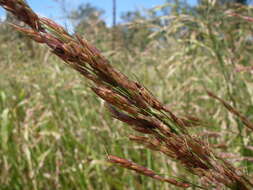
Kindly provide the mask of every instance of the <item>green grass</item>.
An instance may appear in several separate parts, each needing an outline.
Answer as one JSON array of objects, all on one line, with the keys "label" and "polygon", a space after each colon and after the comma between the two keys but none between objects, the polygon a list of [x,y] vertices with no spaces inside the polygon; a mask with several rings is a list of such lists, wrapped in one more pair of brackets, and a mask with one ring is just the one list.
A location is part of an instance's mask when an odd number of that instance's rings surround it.
[{"label": "green grass", "polygon": [[[159,183],[137,175],[117,167],[113,166],[106,161],[108,153],[132,159],[151,168],[160,168],[160,160],[165,158],[161,157],[130,142],[127,137],[129,133],[128,127],[112,119],[106,112],[102,101],[95,97],[82,77],[61,63],[56,57],[52,56],[45,62],[43,62],[48,50],[40,49],[42,56],[35,59],[25,58],[26,54],[20,57],[6,54],[2,57],[0,84],[0,127],[1,131],[0,140],[0,164],[2,169],[0,176],[1,189],[54,189],[136,189],[155,188],[159,189],[166,186]],[[163,170],[167,172],[169,167],[163,165]],[[12,51],[19,53],[19,48]]]},{"label": "green grass", "polygon": [[[54,56],[50,55],[47,49],[38,45],[30,46],[22,39],[16,39],[8,42],[2,37],[0,47],[0,153],[0,189],[19,190],[28,189],[45,189],[130,190],[152,189],[163,190],[175,188],[112,165],[107,162],[107,153],[130,159],[141,165],[151,168],[161,174],[177,176],[195,183],[199,182],[175,162],[168,159],[160,154],[148,150],[129,141],[127,135],[133,133],[129,127],[111,118],[104,107],[103,102],[94,95],[85,80],[80,75],[64,65]],[[241,65],[250,66],[252,43],[246,40],[251,28],[245,23],[239,32],[235,26],[227,23],[232,22],[229,18],[223,21],[222,25],[212,26],[216,33],[212,34],[207,29],[206,16],[212,22],[218,22],[221,15],[211,14],[200,18],[179,16],[165,30],[163,48],[160,47],[160,41],[153,39],[148,48],[143,51],[129,52],[121,49],[116,52],[111,52],[102,45],[102,49],[114,66],[129,76],[147,86],[160,100],[169,106],[177,113],[183,115],[198,116],[204,121],[201,127],[191,128],[191,133],[197,135],[206,131],[216,132],[221,136],[217,138],[204,139],[212,144],[225,144],[228,148],[216,152],[228,152],[234,155],[253,157],[253,152],[245,148],[252,145],[252,136],[239,121],[220,104],[207,96],[205,87],[214,92],[233,105],[250,119],[252,119],[252,108],[253,96],[252,75],[246,72],[235,72],[235,66]],[[192,36],[188,36],[178,39],[177,34],[181,26],[193,27],[195,22],[201,26],[193,28]],[[243,167],[246,172],[252,174],[252,163],[232,160],[237,167]],[[234,40],[225,35],[225,41],[220,40],[220,34],[227,34],[234,30]],[[197,40],[196,35],[204,35],[205,41]],[[35,48],[35,56],[30,54],[31,47]],[[242,41],[238,45],[235,41]]]}]

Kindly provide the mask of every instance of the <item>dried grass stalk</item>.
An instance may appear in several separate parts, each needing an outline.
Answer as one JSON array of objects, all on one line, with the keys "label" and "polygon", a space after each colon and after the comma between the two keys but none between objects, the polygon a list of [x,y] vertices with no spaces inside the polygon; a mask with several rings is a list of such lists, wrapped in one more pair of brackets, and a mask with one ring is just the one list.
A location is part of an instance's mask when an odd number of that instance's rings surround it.
[{"label": "dried grass stalk", "polygon": [[243,123],[246,127],[253,131],[253,123],[250,121],[243,115],[228,103],[222,99],[217,96],[213,93],[209,91],[207,91],[208,95],[213,98],[217,100],[222,103],[227,110],[239,118]]},{"label": "dried grass stalk", "polygon": [[131,161],[115,156],[110,155],[109,157],[108,155],[108,160],[113,163],[115,163],[121,166],[122,167],[132,170],[136,171],[136,172],[141,174],[155,179],[159,181],[166,182],[174,185],[178,187],[185,188],[191,187],[190,186],[190,185],[186,183],[180,182],[174,179],[169,178],[165,178],[157,174],[153,171],[137,164]]},{"label": "dried grass stalk", "polygon": [[[160,152],[171,158],[175,159],[195,175],[205,179],[209,184],[213,184],[218,187],[225,186],[231,189],[235,189],[240,186],[240,190],[250,190],[253,186],[247,179],[247,177],[230,164],[215,154],[211,148],[198,138],[194,138],[190,135],[186,126],[199,120],[192,116],[190,118],[182,119],[175,114],[154,97],[150,91],[137,82],[133,81],[110,65],[108,60],[93,46],[78,36],[72,36],[66,32],[64,28],[60,26],[56,23],[46,18],[41,18],[35,13],[30,8],[23,0],[0,0],[0,4],[8,11],[12,12],[18,19],[25,22],[30,28],[22,28],[15,25],[15,29],[31,37],[35,41],[47,45],[51,50],[57,56],[87,79],[92,85],[91,89],[106,102],[113,117],[123,122],[132,126],[134,130],[145,135],[145,137],[135,136],[129,138],[134,141],[145,145],[150,148]],[[109,160],[122,166],[158,180],[166,182],[179,186],[187,188],[190,184],[179,182],[173,179],[168,179],[157,175],[152,171],[127,160],[113,156],[109,156]],[[244,121],[249,128],[253,128],[250,123],[233,109],[224,103],[230,110]]]}]

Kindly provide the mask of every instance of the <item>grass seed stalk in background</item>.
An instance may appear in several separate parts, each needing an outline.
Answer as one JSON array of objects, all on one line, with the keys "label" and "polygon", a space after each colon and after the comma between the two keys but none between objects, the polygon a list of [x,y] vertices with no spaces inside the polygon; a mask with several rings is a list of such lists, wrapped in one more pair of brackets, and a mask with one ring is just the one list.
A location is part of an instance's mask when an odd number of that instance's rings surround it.
[{"label": "grass seed stalk in background", "polygon": [[[0,5],[15,15],[20,20],[26,23],[31,28],[22,28],[18,26],[13,26],[18,30],[32,38],[35,42],[46,44],[51,50],[56,55],[71,67],[76,70],[88,80],[94,93],[100,97],[106,102],[107,106],[113,117],[131,126],[135,131],[139,132],[142,136],[138,136],[130,135],[130,140],[146,146],[149,149],[157,151],[170,158],[177,161],[193,174],[205,181],[205,185],[200,188],[225,187],[232,189],[239,189],[246,190],[251,189],[253,185],[242,171],[236,168],[216,154],[214,150],[205,142],[198,138],[190,135],[188,126],[193,124],[192,117],[179,117],[152,95],[151,92],[144,87],[138,82],[130,80],[127,76],[116,70],[101,54],[95,47],[78,36],[73,36],[67,33],[64,28],[49,19],[40,17],[30,9],[30,7],[22,0],[17,1],[13,0],[0,0]],[[133,162],[113,156],[109,156],[109,161],[116,163],[124,167],[158,180],[167,182],[176,186],[186,188],[192,186],[196,186],[188,182],[172,179],[164,178],[148,169],[138,165]],[[29,159],[31,155],[27,154]]]}]

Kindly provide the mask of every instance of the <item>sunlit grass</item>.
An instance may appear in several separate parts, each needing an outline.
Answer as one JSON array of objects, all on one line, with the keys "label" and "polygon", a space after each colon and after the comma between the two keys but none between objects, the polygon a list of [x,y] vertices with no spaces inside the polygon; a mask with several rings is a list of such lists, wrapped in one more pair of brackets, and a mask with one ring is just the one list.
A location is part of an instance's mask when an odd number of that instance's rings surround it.
[{"label": "sunlit grass", "polygon": [[[123,124],[111,118],[104,108],[104,103],[93,94],[84,79],[78,74],[60,63],[56,57],[49,55],[49,51],[35,44],[36,52],[35,58],[30,54],[30,50],[25,43],[18,40],[1,44],[0,85],[0,163],[0,181],[3,189],[125,189],[171,189],[169,186],[111,165],[107,161],[107,154],[128,158],[160,173],[176,176],[198,184],[197,180],[174,162],[163,156],[130,142],[127,136],[130,130]],[[252,157],[252,151],[246,148],[252,145],[252,137],[241,123],[220,104],[207,96],[206,89],[211,90],[232,104],[245,115],[252,119],[252,74],[235,72],[237,64],[249,64],[246,60],[251,60],[250,48],[246,52],[247,44],[245,35],[250,33],[247,27],[235,35],[242,43],[238,44],[234,41],[229,41],[229,35],[225,37],[225,42],[220,41],[220,33],[224,32],[237,31],[237,29],[226,25],[230,20],[224,22],[222,26],[218,25],[213,26],[216,32],[213,36],[207,29],[208,24],[205,17],[196,19],[192,17],[185,18],[179,15],[166,30],[164,44],[174,45],[160,48],[160,41],[153,40],[147,50],[130,53],[120,49],[115,53],[105,49],[103,54],[108,54],[110,59],[114,66],[135,80],[140,81],[175,112],[181,115],[199,116],[203,121],[202,127],[190,129],[192,134],[199,135],[209,132],[219,134],[214,138],[209,138],[208,142],[222,148],[216,151],[221,153],[226,152],[231,152],[232,160],[237,167],[243,167],[246,172],[252,172],[252,162],[241,162],[240,157]],[[192,35],[179,39],[175,35],[182,25],[190,25],[195,22],[202,26],[193,28]],[[217,23],[220,15],[212,14],[211,18]],[[196,35],[203,35],[206,41],[197,40]],[[233,52],[235,47],[238,52]],[[224,154],[225,159],[229,156]]]}]

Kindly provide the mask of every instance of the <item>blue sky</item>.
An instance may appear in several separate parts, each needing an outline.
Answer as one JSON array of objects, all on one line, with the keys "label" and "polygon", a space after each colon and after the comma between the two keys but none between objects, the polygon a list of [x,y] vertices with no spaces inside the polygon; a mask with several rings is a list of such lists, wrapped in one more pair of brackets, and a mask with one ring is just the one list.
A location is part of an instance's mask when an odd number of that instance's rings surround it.
[{"label": "blue sky", "polygon": [[[43,16],[45,16],[53,19],[61,23],[61,24],[65,24],[66,21],[64,19],[62,14],[62,10],[58,3],[57,4],[55,0],[27,0],[29,4],[35,11],[36,12]],[[157,5],[161,5],[166,1],[164,0],[117,0],[117,15],[118,21],[120,16],[123,12],[139,9],[138,10],[151,8],[157,6]],[[105,10],[105,13],[104,18],[107,22],[110,25],[112,18],[111,12],[112,6],[112,0],[65,0],[67,9],[70,10],[75,8],[81,3],[90,3],[95,6],[104,10]],[[1,7],[0,9],[0,18],[4,18],[5,13],[3,9]],[[195,4],[197,0],[188,0],[189,3],[194,4]]]}]

